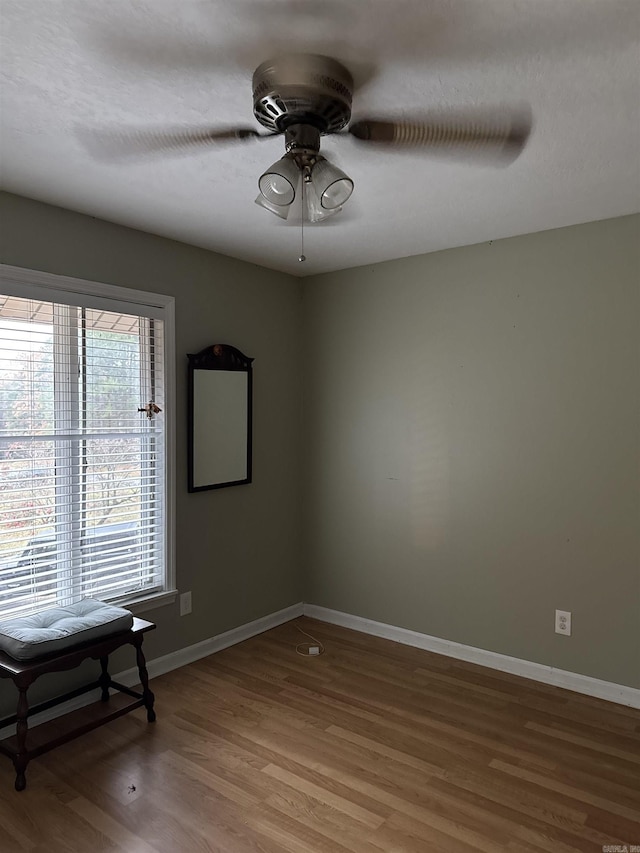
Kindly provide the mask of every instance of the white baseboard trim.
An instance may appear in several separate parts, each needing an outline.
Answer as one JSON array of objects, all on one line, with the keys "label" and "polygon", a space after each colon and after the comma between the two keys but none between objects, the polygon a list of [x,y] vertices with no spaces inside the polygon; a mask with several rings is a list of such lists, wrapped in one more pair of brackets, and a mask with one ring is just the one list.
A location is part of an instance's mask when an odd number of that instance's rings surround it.
[{"label": "white baseboard trim", "polygon": [[[208,656],[294,619],[304,614],[315,619],[465,661],[631,707],[640,709],[640,690],[540,664],[473,647],[323,607],[301,602],[177,651],[147,661],[149,676],[153,678]],[[101,692],[97,689],[29,718],[31,728],[99,700]],[[139,683],[138,671],[135,667],[113,676],[114,680],[131,687]],[[0,739],[15,734],[15,725],[0,729]]]},{"label": "white baseboard trim", "polygon": [[329,623],[440,654],[453,658],[509,673],[597,698],[640,709],[640,689],[605,681],[579,674],[442,639],[421,633],[315,605],[304,604],[304,615]]},{"label": "white baseboard trim", "polygon": [[[150,678],[156,677],[222,650],[303,615],[304,605],[300,602],[296,604],[187,647],[151,660],[147,660],[147,668]],[[29,718],[29,729],[33,728],[41,724],[97,701],[100,699],[100,690],[96,689],[33,716]],[[113,680],[129,687],[139,684],[138,669],[135,667],[112,676]],[[15,734],[15,725],[0,729],[0,740]]]},{"label": "white baseboard trim", "polygon": [[[208,639],[182,649],[157,658],[147,663],[147,667],[150,678],[156,677],[210,655],[292,620],[302,615],[304,610],[304,604],[300,602],[296,604],[232,629]],[[113,679],[120,680],[131,675],[138,681],[136,667]]]}]

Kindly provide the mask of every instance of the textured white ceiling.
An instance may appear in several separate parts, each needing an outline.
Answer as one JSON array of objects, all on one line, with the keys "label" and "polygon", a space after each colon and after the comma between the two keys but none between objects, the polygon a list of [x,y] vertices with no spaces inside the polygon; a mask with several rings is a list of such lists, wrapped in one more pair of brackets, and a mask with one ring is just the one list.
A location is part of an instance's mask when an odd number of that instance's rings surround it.
[{"label": "textured white ceiling", "polygon": [[[0,0],[2,48],[1,127],[2,185],[7,190],[298,275],[305,275],[630,213],[640,208],[639,3],[635,0],[283,0],[130,0]],[[283,50],[329,54],[346,63],[361,86],[354,99],[354,117],[529,102],[536,121],[527,149],[509,169],[454,163],[418,154],[368,150],[347,136],[325,138],[322,150],[353,177],[356,189],[346,208],[331,220],[305,229],[306,264],[298,264],[300,230],[254,205],[258,175],[284,152],[281,137],[254,144],[230,144],[206,151],[105,164],[90,158],[77,133],[137,127],[258,126],[252,116],[251,75],[258,63]]]}]

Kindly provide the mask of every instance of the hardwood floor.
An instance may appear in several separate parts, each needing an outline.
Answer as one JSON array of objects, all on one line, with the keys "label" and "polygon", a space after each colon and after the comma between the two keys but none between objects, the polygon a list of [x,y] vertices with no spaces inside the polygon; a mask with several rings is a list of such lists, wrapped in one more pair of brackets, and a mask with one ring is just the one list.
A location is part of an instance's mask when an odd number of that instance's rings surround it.
[{"label": "hardwood floor", "polygon": [[118,851],[125,853],[409,853],[602,851],[604,845],[640,845],[640,712],[304,618],[297,621],[324,643],[327,653],[314,659],[297,656],[294,646],[303,639],[292,622],[151,682],[156,695],[157,723],[148,726],[143,712],[135,712],[31,762],[26,792],[14,792],[12,764],[0,755],[0,851],[41,853]]}]

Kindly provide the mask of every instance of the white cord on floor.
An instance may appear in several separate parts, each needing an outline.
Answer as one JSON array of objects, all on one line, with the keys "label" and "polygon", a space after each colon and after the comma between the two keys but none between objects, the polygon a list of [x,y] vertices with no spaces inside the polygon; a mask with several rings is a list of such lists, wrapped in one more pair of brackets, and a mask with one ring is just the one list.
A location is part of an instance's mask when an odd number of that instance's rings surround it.
[{"label": "white cord on floor", "polygon": [[[302,629],[296,621],[294,626],[304,635],[314,642],[311,643],[307,642],[302,642],[296,645],[296,652],[300,655],[307,657],[314,657],[323,654],[325,651],[323,644],[307,632]],[[310,651],[311,648],[318,648],[317,652],[312,654]]]}]

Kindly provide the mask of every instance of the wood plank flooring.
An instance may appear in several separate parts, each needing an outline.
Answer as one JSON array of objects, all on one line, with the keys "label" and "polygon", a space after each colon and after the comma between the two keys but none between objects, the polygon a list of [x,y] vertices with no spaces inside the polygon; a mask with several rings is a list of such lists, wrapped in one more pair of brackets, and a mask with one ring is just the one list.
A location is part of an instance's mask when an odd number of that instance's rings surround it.
[{"label": "wood plank flooring", "polygon": [[304,640],[292,622],[152,681],[159,721],[148,726],[143,712],[135,712],[31,762],[26,792],[13,791],[13,765],[0,755],[0,850],[4,853],[112,853],[412,853],[518,853],[602,851],[605,845],[640,845],[640,712],[304,618],[296,621],[324,643],[327,653],[314,659],[296,655],[295,645]]}]

